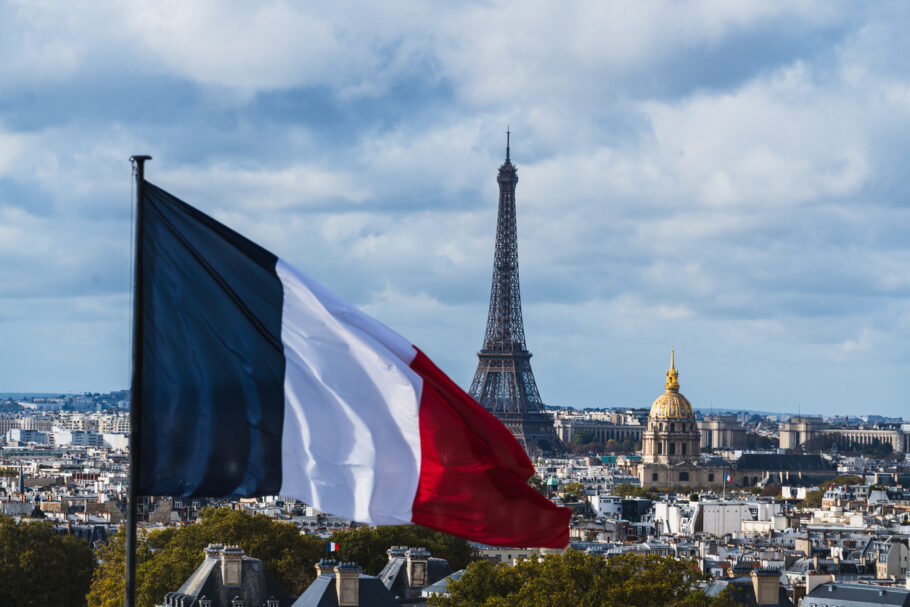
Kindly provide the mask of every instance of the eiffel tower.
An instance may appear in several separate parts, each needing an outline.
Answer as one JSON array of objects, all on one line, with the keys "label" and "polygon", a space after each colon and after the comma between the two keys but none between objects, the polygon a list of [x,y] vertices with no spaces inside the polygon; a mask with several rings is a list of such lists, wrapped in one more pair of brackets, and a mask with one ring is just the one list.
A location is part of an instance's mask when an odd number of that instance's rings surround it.
[{"label": "eiffel tower", "polygon": [[518,265],[515,190],[518,181],[517,170],[510,160],[510,132],[507,131],[506,159],[499,169],[497,180],[500,189],[495,255],[488,317],[482,350],[478,353],[479,362],[469,392],[474,399],[503,422],[528,453],[558,449],[560,445],[551,417],[545,413],[530,364],[531,353],[527,350],[522,318]]}]

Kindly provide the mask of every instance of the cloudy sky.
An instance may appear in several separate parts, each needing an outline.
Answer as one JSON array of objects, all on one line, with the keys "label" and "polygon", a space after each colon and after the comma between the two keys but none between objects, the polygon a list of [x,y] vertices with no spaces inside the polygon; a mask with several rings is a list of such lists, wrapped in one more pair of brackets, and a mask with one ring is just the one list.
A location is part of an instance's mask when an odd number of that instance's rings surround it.
[{"label": "cloudy sky", "polygon": [[0,2],[0,391],[104,391],[128,386],[131,183],[129,155],[151,153],[147,178],[261,243],[417,343],[462,386],[470,384],[482,338],[489,295],[497,201],[496,170],[503,159],[506,126],[512,126],[512,158],[518,167],[519,245],[526,334],[541,395],[548,404],[582,406],[647,405],[661,392],[671,347],[676,347],[682,392],[698,407],[904,415],[910,345],[910,37],[906,3],[754,2],[373,2],[72,2]]}]

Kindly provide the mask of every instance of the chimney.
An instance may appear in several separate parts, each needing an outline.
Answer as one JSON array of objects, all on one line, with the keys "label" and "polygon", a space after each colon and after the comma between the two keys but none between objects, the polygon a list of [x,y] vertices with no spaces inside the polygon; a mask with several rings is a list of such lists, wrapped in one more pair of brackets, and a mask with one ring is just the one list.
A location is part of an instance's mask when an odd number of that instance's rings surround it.
[{"label": "chimney", "polygon": [[221,568],[222,582],[224,587],[240,587],[242,584],[242,560],[244,552],[239,546],[224,546],[221,551]]},{"label": "chimney", "polygon": [[427,565],[430,554],[426,549],[422,547],[408,549],[406,553],[407,559],[407,570],[409,585],[413,588],[422,588],[428,585],[427,570]]},{"label": "chimney", "polygon": [[396,558],[404,558],[407,550],[405,546],[392,546],[387,550],[387,554],[389,558],[389,562],[392,562]]},{"label": "chimney", "polygon": [[338,564],[337,560],[325,558],[320,560],[315,566],[317,571],[317,576],[327,575],[331,574],[333,570]]},{"label": "chimney", "polygon": [[210,544],[204,549],[205,558],[220,558],[220,553],[223,546],[222,544]]},{"label": "chimney", "polygon": [[353,562],[343,562],[334,567],[336,586],[337,600],[339,607],[355,607],[359,606],[359,579],[362,569]]},{"label": "chimney", "polygon": [[762,568],[751,571],[753,587],[755,593],[757,605],[777,605],[779,601],[780,572],[774,569]]},{"label": "chimney", "polygon": [[817,553],[812,556],[813,566],[814,570],[820,572],[819,565],[819,556]]}]

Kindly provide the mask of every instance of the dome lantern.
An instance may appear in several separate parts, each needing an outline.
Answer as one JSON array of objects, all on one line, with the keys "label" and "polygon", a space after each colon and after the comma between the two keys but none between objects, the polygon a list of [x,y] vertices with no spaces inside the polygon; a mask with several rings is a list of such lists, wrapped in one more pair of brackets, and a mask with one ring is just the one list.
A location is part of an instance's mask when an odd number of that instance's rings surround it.
[{"label": "dome lantern", "polygon": [[671,349],[671,361],[670,368],[666,374],[665,392],[658,397],[653,403],[649,415],[649,419],[680,419],[695,422],[693,408],[687,399],[679,392],[678,371],[675,367],[675,351]]}]

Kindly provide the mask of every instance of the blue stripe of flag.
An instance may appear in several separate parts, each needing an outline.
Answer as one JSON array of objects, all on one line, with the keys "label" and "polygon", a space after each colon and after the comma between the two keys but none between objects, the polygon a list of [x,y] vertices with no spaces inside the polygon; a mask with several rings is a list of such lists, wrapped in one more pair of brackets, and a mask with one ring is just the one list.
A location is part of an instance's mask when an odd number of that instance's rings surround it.
[{"label": "blue stripe of flag", "polygon": [[217,496],[278,494],[282,483],[281,443],[284,414],[284,355],[281,340],[281,319],[283,288],[275,270],[276,256],[151,183],[146,183],[144,201],[143,264],[139,289],[143,301],[142,342],[141,362],[143,371],[140,434],[141,456],[139,493],[144,495]]}]

